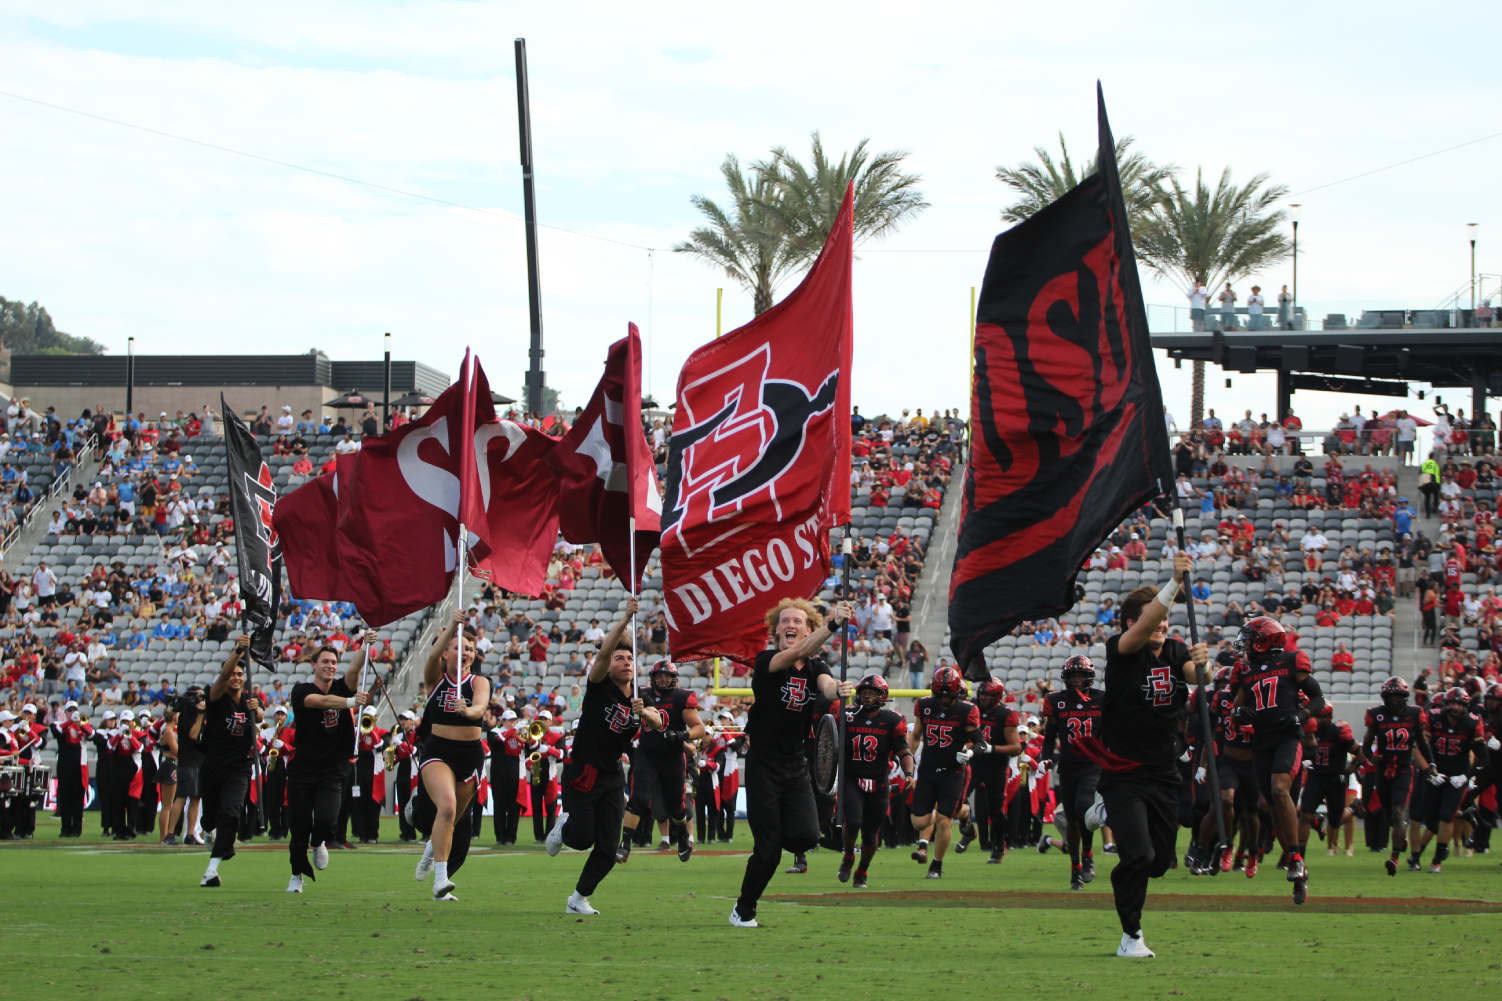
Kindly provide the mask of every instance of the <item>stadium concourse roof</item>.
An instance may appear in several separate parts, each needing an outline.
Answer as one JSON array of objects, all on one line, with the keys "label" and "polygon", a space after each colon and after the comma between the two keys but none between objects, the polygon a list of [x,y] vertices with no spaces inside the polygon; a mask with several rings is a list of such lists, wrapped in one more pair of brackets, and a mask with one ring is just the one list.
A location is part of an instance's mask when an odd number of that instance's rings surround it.
[{"label": "stadium concourse roof", "polygon": [[1401,397],[1409,396],[1409,382],[1471,389],[1473,413],[1486,410],[1486,395],[1502,395],[1502,329],[1350,329],[1315,331],[1242,331],[1222,333],[1152,333],[1152,347],[1165,350],[1171,358],[1215,362],[1228,371],[1250,373],[1269,369],[1278,372],[1278,413],[1287,412],[1293,391],[1300,389]]}]

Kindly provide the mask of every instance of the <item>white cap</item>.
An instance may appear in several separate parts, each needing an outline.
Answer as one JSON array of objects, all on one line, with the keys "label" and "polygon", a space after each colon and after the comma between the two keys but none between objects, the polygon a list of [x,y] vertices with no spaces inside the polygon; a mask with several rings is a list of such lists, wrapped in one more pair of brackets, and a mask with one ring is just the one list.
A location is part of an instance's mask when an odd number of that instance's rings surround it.
[{"label": "white cap", "polygon": [[409,711],[403,711],[398,718],[403,719],[416,720],[417,718],[413,712]]},{"label": "white cap", "polygon": [[285,404],[282,408],[283,411],[291,413],[291,407]]},{"label": "white cap", "polygon": [[131,710],[127,709],[121,712],[118,717],[121,720],[134,720],[135,715]]},{"label": "white cap", "polygon": [[273,715],[278,714],[287,715],[287,709],[283,706],[277,705],[273,710]]},{"label": "white cap", "polygon": [[365,707],[362,713],[362,716],[372,716],[376,715],[377,711],[376,707],[372,705]]},{"label": "white cap", "polygon": [[8,710],[0,710],[0,723],[10,722],[16,719],[16,715]]},{"label": "white cap", "polygon": [[26,703],[22,708],[22,713],[29,712],[35,714],[37,713],[37,707],[32,703]]},{"label": "white cap", "polygon": [[548,710],[542,710],[538,712],[537,717],[540,720],[545,719],[552,722],[553,716]]},{"label": "white cap", "polygon": [[516,719],[517,715],[514,711],[507,709],[502,714],[500,718],[502,720],[509,720]]},{"label": "white cap", "polygon": [[105,720],[114,719],[117,715],[112,711],[106,711],[101,718]]},{"label": "white cap", "polygon": [[77,708],[79,704],[76,700],[69,700],[65,703],[64,708],[67,709]]}]

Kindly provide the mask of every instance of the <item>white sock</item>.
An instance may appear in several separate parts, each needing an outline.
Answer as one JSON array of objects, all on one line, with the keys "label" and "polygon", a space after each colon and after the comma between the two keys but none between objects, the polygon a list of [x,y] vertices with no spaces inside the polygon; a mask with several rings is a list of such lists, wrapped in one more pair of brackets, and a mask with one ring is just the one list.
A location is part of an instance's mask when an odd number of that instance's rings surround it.
[{"label": "white sock", "polygon": [[435,877],[438,881],[448,880],[448,867],[446,862],[435,862]]},{"label": "white sock", "polygon": [[920,849],[925,849],[929,843],[927,839],[919,839],[918,845]]},{"label": "white sock", "polygon": [[221,859],[212,856],[209,862],[205,876],[217,875]]}]

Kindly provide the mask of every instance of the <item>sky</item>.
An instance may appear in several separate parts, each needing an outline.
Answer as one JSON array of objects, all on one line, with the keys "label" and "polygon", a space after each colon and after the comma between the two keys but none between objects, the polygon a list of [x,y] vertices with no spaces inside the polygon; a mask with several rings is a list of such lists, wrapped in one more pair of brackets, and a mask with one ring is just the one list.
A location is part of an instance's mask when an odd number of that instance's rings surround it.
[{"label": "sky", "polygon": [[[1409,6],[1264,3],[1253,11],[1184,3],[1051,5],[762,3],[754,9],[683,3],[337,2],[270,0],[252,4],[0,1],[0,296],[45,304],[59,327],[122,352],[132,334],[141,353],[295,353],[317,347],[335,359],[378,358],[388,330],[397,358],[415,358],[451,374],[471,346],[497,388],[518,396],[527,364],[528,322],[512,39],[527,37],[540,221],[541,279],[548,380],[569,407],[587,402],[610,343],[636,321],[646,338],[645,387],[666,403],[685,355],[715,334],[716,289],[724,287],[724,331],[752,318],[750,295],[717,271],[669,249],[700,221],[689,197],[721,194],[720,163],[728,152],[748,162],[778,145],[804,151],[814,129],[837,151],[868,137],[874,149],[907,149],[931,208],[893,236],[861,248],[855,268],[855,401],[865,413],[967,406],[968,301],[1009,198],[993,172],[1064,136],[1085,157],[1093,145],[1095,80],[1102,81],[1114,129],[1156,160],[1244,180],[1264,170],[1301,202],[1299,297],[1315,315],[1399,303],[1430,308],[1465,284],[1471,271],[1465,223],[1479,223],[1477,270],[1502,273],[1502,208],[1494,186],[1502,136],[1342,183],[1343,179],[1497,133],[1502,82],[1463,39],[1497,37],[1502,6],[1459,2],[1426,19]],[[1273,377],[1211,373],[1206,401],[1222,414],[1273,408]],[[1355,399],[1300,392],[1293,401],[1309,427],[1329,425]],[[1159,357],[1169,410],[1188,417],[1190,372]],[[1148,304],[1182,305],[1182,291],[1143,273]],[[1286,265],[1258,278],[1268,293],[1290,280]],[[197,141],[198,145],[87,117],[91,114]],[[280,161],[369,183],[359,184],[269,162]]]}]

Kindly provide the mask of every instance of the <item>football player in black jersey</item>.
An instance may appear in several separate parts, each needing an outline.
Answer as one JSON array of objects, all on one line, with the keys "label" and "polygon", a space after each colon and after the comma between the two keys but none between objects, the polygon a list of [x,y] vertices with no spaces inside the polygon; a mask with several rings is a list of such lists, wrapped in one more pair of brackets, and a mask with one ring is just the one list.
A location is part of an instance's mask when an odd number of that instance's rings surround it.
[{"label": "football player in black jersey", "polygon": [[[988,752],[990,748],[982,734],[978,706],[960,696],[964,686],[959,672],[951,667],[939,667],[934,673],[930,684],[931,695],[917,700],[915,704],[916,725],[908,739],[912,750],[922,749],[912,803],[912,822],[919,835],[918,848],[911,855],[916,862],[930,862],[926,878],[941,878],[942,862],[951,841],[951,821],[964,815],[969,777],[968,764],[973,754]],[[928,860],[927,846],[931,834],[934,848],[932,861]],[[970,750],[961,750],[967,743]]]},{"label": "football player in black jersey", "polygon": [[1349,776],[1356,766],[1349,754],[1356,743],[1349,723],[1333,720],[1333,707],[1327,702],[1304,726],[1306,776],[1300,804],[1299,838],[1301,845],[1306,845],[1310,829],[1317,819],[1317,809],[1322,804],[1326,806],[1327,855],[1335,856],[1338,834],[1350,811],[1346,804]]},{"label": "football player in black jersey", "polygon": [[[1045,694],[1041,709],[1045,724],[1042,759],[1051,762],[1057,753],[1058,788],[1056,802],[1065,812],[1066,844],[1071,863],[1071,890],[1080,890],[1094,878],[1093,831],[1087,830],[1083,823],[1085,813],[1093,803],[1101,772],[1100,766],[1078,752],[1075,746],[1078,739],[1098,736],[1103,690],[1094,687],[1095,666],[1088,656],[1076,655],[1067,660],[1062,670],[1064,690]],[[1046,835],[1039,848],[1048,843]]]},{"label": "football player in black jersey", "polygon": [[[856,685],[853,704],[845,708],[845,781],[843,839],[843,855],[837,878],[842,882],[850,880],[854,869],[854,888],[866,888],[868,871],[888,809],[888,764],[895,755],[910,789],[913,783],[914,766],[907,740],[908,727],[905,716],[884,707],[890,698],[888,685],[883,675],[873,674],[865,677]],[[858,833],[860,837],[861,850],[859,866],[855,866],[855,846]]]},{"label": "football player in black jersey", "polygon": [[1430,874],[1441,874],[1443,861],[1448,857],[1450,840],[1461,805],[1472,778],[1487,771],[1489,759],[1484,726],[1480,717],[1470,712],[1469,700],[1463,688],[1453,687],[1437,699],[1432,699],[1427,713],[1429,742],[1437,770],[1430,780],[1431,785],[1424,806],[1423,826],[1409,860],[1410,870],[1420,865],[1424,850],[1431,838],[1437,839],[1435,854],[1428,870]]},{"label": "football player in black jersey", "polygon": [[[1287,859],[1286,879],[1293,884],[1294,904],[1303,904],[1307,897],[1307,872],[1298,838],[1298,815],[1291,793],[1293,776],[1300,771],[1303,724],[1324,706],[1324,698],[1311,673],[1311,664],[1303,650],[1286,651],[1286,634],[1280,621],[1263,615],[1245,622],[1236,641],[1239,662],[1233,673],[1239,685],[1232,714],[1239,724],[1253,726],[1253,757],[1259,791],[1268,804],[1275,831]],[[1249,878],[1256,874],[1249,860],[1247,874]],[[1307,696],[1307,703],[1301,704],[1300,694]]]},{"label": "football player in black jersey", "polygon": [[[1006,788],[1011,757],[1022,753],[1022,744],[1018,731],[1021,720],[1019,713],[1005,702],[1006,686],[998,680],[990,678],[976,686],[975,699],[979,714],[981,736],[990,749],[984,753],[976,752],[970,762],[971,778],[976,796],[976,808],[982,808],[991,839],[991,852],[987,864],[999,864],[1005,852],[1007,837]],[[975,836],[977,823],[963,824],[961,840],[955,847],[956,853],[963,853]]]},{"label": "football player in black jersey", "polygon": [[199,885],[207,887],[220,887],[219,866],[235,854],[234,845],[251,779],[254,742],[262,714],[258,701],[247,690],[243,660],[250,645],[250,636],[238,636],[233,649],[208,692],[205,711],[195,723],[194,733],[205,756],[200,774],[202,793],[202,822],[215,830],[209,865]]},{"label": "football player in black jersey", "polygon": [[[1481,713],[1488,751],[1488,767],[1476,778],[1475,805],[1477,820],[1470,845],[1474,850],[1488,852],[1492,828],[1497,820],[1497,797],[1502,794],[1502,789],[1498,783],[1499,766],[1502,762],[1502,714],[1502,684],[1491,684],[1485,691]],[[1493,791],[1490,797],[1484,796],[1489,789]]]},{"label": "football player in black jersey", "polygon": [[1379,800],[1387,814],[1391,835],[1391,855],[1384,863],[1389,876],[1397,875],[1399,857],[1407,846],[1410,801],[1414,779],[1414,766],[1427,775],[1437,774],[1428,742],[1422,708],[1409,704],[1410,688],[1403,678],[1391,677],[1381,687],[1382,704],[1367,711],[1365,717],[1366,730],[1360,750],[1363,760],[1370,760],[1375,768],[1375,789]]},{"label": "football player in black jersey", "polygon": [[1100,740],[1081,739],[1078,748],[1103,766],[1099,788],[1106,822],[1114,834],[1119,859],[1112,872],[1113,892],[1123,935],[1116,955],[1125,958],[1151,958],[1154,954],[1143,938],[1141,919],[1149,879],[1163,876],[1175,862],[1180,778],[1177,759],[1180,718],[1188,699],[1188,686],[1209,660],[1204,642],[1191,647],[1168,636],[1168,614],[1192,564],[1182,552],[1175,557],[1173,578],[1161,589],[1149,585],[1132,591],[1122,602],[1118,612],[1121,631],[1108,639]]},{"label": "football player in black jersey", "polygon": [[643,703],[667,715],[666,730],[647,730],[641,734],[632,761],[630,792],[623,833],[617,852],[617,864],[628,861],[633,833],[644,818],[651,819],[654,797],[659,796],[666,809],[680,860],[689,861],[693,848],[685,787],[684,742],[705,737],[706,730],[699,716],[697,698],[694,692],[679,687],[679,670],[672,661],[665,658],[656,661],[651,668],[649,690],[643,692]]},{"label": "football player in black jersey", "polygon": [[[819,839],[819,824],[805,747],[812,723],[816,691],[829,699],[848,697],[854,690],[850,682],[837,682],[819,652],[834,632],[806,599],[784,599],[766,613],[766,623],[775,648],[758,654],[751,670],[753,701],[746,726],[749,748],[744,774],[753,851],[748,860],[740,894],[728,920],[733,927],[758,927],[755,915],[760,896],[780,865],[783,848],[798,853],[814,848]],[[853,609],[843,601],[832,608],[830,619],[836,630],[850,619]]]}]

